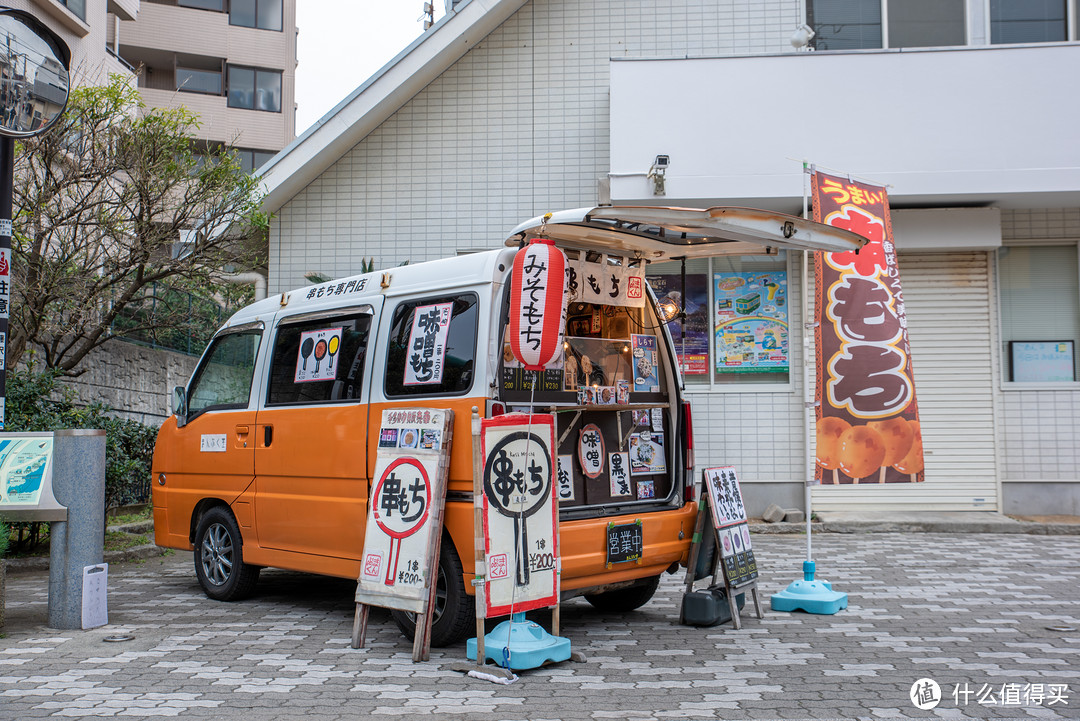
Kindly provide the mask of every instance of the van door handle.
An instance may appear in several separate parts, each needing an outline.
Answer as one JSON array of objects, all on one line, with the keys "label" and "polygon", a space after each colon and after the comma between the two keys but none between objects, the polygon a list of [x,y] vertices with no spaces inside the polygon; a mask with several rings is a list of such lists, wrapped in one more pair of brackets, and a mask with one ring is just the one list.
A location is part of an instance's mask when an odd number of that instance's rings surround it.
[{"label": "van door handle", "polygon": [[270,447],[272,443],[273,433],[273,427],[270,425],[265,425],[264,428],[264,447]]}]

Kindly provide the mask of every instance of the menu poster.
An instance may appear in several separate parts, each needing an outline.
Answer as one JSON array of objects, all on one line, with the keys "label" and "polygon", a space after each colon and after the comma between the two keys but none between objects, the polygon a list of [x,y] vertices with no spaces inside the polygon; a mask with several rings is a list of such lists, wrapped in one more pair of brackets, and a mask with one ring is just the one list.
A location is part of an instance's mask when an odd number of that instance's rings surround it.
[{"label": "menu poster", "polygon": [[703,273],[686,273],[684,286],[682,274],[670,274],[648,275],[648,281],[660,302],[670,301],[682,310],[685,302],[685,324],[678,318],[667,322],[684,375],[708,375],[709,320],[708,315],[708,275]]},{"label": "menu poster", "polygon": [[724,574],[731,586],[743,585],[757,578],[757,568],[751,545],[751,539],[745,510],[734,466],[725,466],[704,469],[705,491],[723,562]]},{"label": "menu poster", "polygon": [[788,310],[788,292],[786,270],[762,272],[722,272],[714,274],[714,303],[716,358],[716,370],[721,373],[774,372],[786,372],[789,368]]},{"label": "menu poster", "polygon": [[631,334],[632,360],[632,368],[635,392],[656,392],[660,391],[659,384],[657,348],[657,340],[655,336],[647,335]]}]

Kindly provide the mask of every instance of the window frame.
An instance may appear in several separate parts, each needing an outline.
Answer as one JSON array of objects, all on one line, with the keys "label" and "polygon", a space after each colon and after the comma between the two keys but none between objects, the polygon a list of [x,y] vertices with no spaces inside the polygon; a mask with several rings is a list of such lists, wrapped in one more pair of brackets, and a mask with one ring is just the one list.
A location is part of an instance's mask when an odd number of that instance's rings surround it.
[{"label": "window frame", "polygon": [[[212,97],[220,97],[223,93],[225,85],[225,81],[220,70],[216,71],[177,65],[174,71],[174,79],[177,92],[181,92],[204,95]],[[219,90],[216,92],[184,87],[180,82],[179,75],[181,71],[192,73],[204,73],[208,75],[216,75],[219,80]]]},{"label": "window frame", "polygon": [[[408,400],[414,398],[464,397],[474,392],[478,377],[477,368],[479,361],[479,331],[482,306],[480,295],[475,291],[457,291],[448,290],[440,294],[418,297],[408,297],[400,298],[391,310],[386,310],[388,321],[386,325],[386,336],[379,339],[384,346],[381,366],[383,375],[381,389],[383,397],[390,401]],[[406,386],[401,382],[400,387],[422,389],[416,392],[405,392],[391,391],[389,384],[391,376],[390,369],[393,332],[398,319],[398,314],[402,307],[411,304],[414,309],[423,306],[456,301],[470,297],[474,300],[475,317],[473,323],[472,376],[467,387],[461,390],[430,392],[424,392],[428,387],[435,388],[437,384]]]},{"label": "window frame", "polygon": [[[265,385],[262,407],[266,409],[367,403],[369,390],[365,380],[372,365],[372,351],[373,335],[377,332],[375,311],[372,305],[366,304],[325,311],[300,314],[281,319],[276,325],[268,352]],[[365,315],[369,320],[367,334],[364,365],[360,374],[360,393],[358,397],[324,400],[272,401],[272,389],[274,382],[275,357],[282,330],[295,326],[310,323],[322,324],[333,328],[335,323],[354,318]]]},{"label": "window frame", "polygon": [[[285,20],[285,15],[284,0],[251,0],[254,5],[254,10],[255,24],[249,25],[233,21],[232,0],[230,0],[226,11],[229,15],[229,22],[230,26],[277,32],[284,32]],[[270,27],[264,27],[259,24],[259,9],[261,4],[266,2],[277,3],[279,7],[279,19],[280,27],[276,28]]]},{"label": "window frame", "polygon": [[[714,265],[715,257],[708,257],[707,281],[707,299],[709,311],[708,342],[707,362],[708,366],[708,383],[688,383],[686,374],[680,372],[683,394],[700,393],[794,393],[796,389],[794,376],[797,368],[794,353],[796,346],[801,347],[801,334],[797,345],[794,338],[793,329],[797,324],[794,319],[801,312],[801,308],[792,307],[790,297],[791,288],[795,287],[794,260],[795,251],[790,251],[785,254],[784,271],[787,277],[789,298],[788,327],[788,369],[786,373],[786,381],[778,382],[743,381],[739,382],[718,382],[716,378],[716,352],[715,323],[713,317],[713,312],[715,301],[715,273],[722,271]],[[679,341],[671,327],[666,327],[665,331],[671,338],[674,360],[673,365],[677,367],[681,366]],[[806,332],[803,324],[799,333]],[[800,293],[807,291],[800,287]],[[777,373],[761,375],[781,375]],[[797,285],[801,287],[801,279]],[[646,280],[649,274],[647,269]]]},{"label": "window frame", "polygon": [[[252,392],[255,388],[254,379],[265,334],[265,327],[263,321],[256,321],[224,330],[214,336],[185,388],[186,410],[185,423],[189,423],[196,418],[210,411],[245,410],[252,406]],[[243,403],[229,403],[208,405],[196,411],[192,410],[191,404],[194,397],[194,393],[206,370],[210,366],[214,351],[224,339],[239,335],[256,335],[259,341],[254,350],[251,368],[251,374],[248,384],[248,394],[247,401]]]},{"label": "window frame", "polygon": [[[256,112],[266,112],[281,113],[283,104],[283,71],[278,69],[260,67],[235,64],[227,64],[224,94],[226,98],[227,108],[249,110]],[[259,83],[259,73],[273,74],[277,76],[278,82],[278,102],[279,106],[277,110],[267,110],[257,107],[256,99]],[[253,72],[252,103],[251,107],[231,104],[233,87],[232,72],[234,70],[247,70]]]},{"label": "window frame", "polygon": [[[1006,350],[1008,341],[1005,337],[1000,256],[996,251],[993,255],[994,261],[994,299],[997,318],[997,336],[995,346],[998,359],[999,389],[1004,392],[1031,391],[1071,391],[1080,390],[1080,373],[1077,381],[1058,381],[1038,382],[1010,381],[1010,359]],[[1077,252],[1077,284],[1080,289],[1080,239],[1018,239],[1003,243],[1001,247],[1027,248],[1038,247],[1075,247]],[[1073,352],[1080,351],[1080,339],[1072,339],[1077,341]]]}]

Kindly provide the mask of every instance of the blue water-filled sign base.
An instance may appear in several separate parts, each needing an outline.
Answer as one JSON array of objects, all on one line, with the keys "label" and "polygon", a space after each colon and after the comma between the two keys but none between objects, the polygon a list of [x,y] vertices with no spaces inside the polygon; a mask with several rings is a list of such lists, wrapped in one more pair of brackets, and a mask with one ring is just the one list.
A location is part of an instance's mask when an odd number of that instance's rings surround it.
[{"label": "blue water-filled sign base", "polygon": [[805,561],[803,564],[804,578],[791,583],[785,590],[772,595],[771,600],[771,608],[775,611],[792,611],[801,610],[812,614],[831,615],[848,606],[848,594],[832,590],[830,582],[814,579],[815,565],[813,561]]},{"label": "blue water-filled sign base", "polygon": [[[571,645],[569,639],[551,635],[535,622],[525,620],[525,613],[514,613],[509,621],[502,622],[484,637],[485,660],[490,660],[501,667],[516,670],[538,668],[546,663],[560,662],[569,660],[571,656]],[[467,640],[467,659],[476,660],[477,652],[476,637]]]}]

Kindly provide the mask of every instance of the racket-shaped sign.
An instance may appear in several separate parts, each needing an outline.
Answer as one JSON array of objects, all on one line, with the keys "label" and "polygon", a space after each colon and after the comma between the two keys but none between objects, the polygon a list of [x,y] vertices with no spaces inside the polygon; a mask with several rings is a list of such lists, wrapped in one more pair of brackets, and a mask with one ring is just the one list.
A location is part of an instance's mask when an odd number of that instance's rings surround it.
[{"label": "racket-shaped sign", "polygon": [[[342,331],[342,327],[334,327],[325,329],[303,332],[300,339],[295,372],[294,383],[331,380],[337,376],[332,360],[340,348]],[[329,355],[330,362],[326,362]]]},{"label": "racket-shaped sign", "polygon": [[558,598],[558,559],[557,508],[553,494],[555,472],[553,451],[555,444],[554,418],[550,415],[511,414],[482,420],[483,496],[484,538],[488,571],[485,597],[487,618],[556,605]]},{"label": "racket-shaped sign", "polygon": [[420,461],[414,458],[402,457],[391,462],[377,482],[371,501],[374,521],[389,538],[389,549],[386,565],[384,583],[388,586],[394,586],[397,576],[401,541],[418,532],[428,520],[432,498],[432,487],[428,474]]}]

